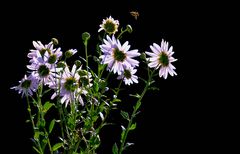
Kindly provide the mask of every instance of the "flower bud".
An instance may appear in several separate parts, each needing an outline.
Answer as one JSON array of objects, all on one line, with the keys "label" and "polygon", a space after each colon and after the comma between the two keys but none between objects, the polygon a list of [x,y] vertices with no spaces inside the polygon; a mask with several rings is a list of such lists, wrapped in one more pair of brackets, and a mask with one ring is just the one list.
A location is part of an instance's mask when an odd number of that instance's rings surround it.
[{"label": "flower bud", "polygon": [[143,51],[143,53],[141,53],[140,58],[144,60],[146,59],[146,55]]},{"label": "flower bud", "polygon": [[80,76],[87,76],[88,74],[89,73],[85,70],[79,70],[78,73]]},{"label": "flower bud", "polygon": [[95,62],[99,62],[99,61],[98,57],[94,56],[93,55],[93,59]]},{"label": "flower bud", "polygon": [[127,25],[126,28],[129,33],[132,33],[133,29],[132,29],[131,25]]},{"label": "flower bud", "polygon": [[63,61],[59,61],[57,65],[57,68],[65,68],[66,66],[65,62]]},{"label": "flower bud", "polygon": [[66,59],[67,58],[69,58],[74,55],[77,51],[76,49],[71,49],[65,52]]},{"label": "flower bud", "polygon": [[82,35],[82,39],[85,45],[87,42],[90,38],[90,34],[88,32],[84,32]]},{"label": "flower bud", "polygon": [[59,42],[56,38],[52,38],[51,40],[54,45],[58,45],[59,43]]},{"label": "flower bud", "polygon": [[81,61],[80,60],[76,60],[75,63],[76,66],[79,67],[81,66]]}]

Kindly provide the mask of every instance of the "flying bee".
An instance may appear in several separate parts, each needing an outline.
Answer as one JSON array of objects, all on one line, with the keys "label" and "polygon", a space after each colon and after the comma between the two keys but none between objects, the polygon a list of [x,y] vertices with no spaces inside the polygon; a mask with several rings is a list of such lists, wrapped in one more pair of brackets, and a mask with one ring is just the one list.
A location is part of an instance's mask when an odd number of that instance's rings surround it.
[{"label": "flying bee", "polygon": [[135,11],[131,11],[130,13],[132,17],[133,16],[135,19],[136,20],[137,20],[139,16],[139,12]]}]

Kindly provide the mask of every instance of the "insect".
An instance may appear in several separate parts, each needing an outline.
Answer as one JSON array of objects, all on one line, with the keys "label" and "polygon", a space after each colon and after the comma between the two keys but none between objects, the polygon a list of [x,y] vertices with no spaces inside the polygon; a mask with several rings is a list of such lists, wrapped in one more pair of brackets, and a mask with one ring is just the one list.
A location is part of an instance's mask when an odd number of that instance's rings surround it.
[{"label": "insect", "polygon": [[137,20],[139,16],[139,12],[135,11],[132,11],[130,12],[131,16],[132,16]]}]

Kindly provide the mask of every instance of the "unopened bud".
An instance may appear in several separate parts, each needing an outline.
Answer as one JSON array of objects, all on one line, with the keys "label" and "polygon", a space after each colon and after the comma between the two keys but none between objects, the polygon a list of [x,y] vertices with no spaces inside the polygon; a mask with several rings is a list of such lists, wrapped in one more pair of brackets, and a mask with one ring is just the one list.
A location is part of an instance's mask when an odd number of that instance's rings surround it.
[{"label": "unopened bud", "polygon": [[126,28],[129,33],[132,33],[133,29],[132,29],[131,25],[127,25]]},{"label": "unopened bud", "polygon": [[144,60],[146,59],[146,55],[143,51],[143,53],[141,53],[140,58]]},{"label": "unopened bud", "polygon": [[85,70],[79,70],[78,73],[80,76],[84,76],[88,75],[88,72]]},{"label": "unopened bud", "polygon": [[76,60],[75,63],[76,66],[79,67],[81,66],[81,61],[80,60]]},{"label": "unopened bud", "polygon": [[65,68],[66,66],[65,62],[64,61],[60,61],[59,63],[58,61],[57,68]]},{"label": "unopened bud", "polygon": [[65,52],[66,59],[67,58],[69,58],[74,55],[77,51],[76,49],[71,49]]},{"label": "unopened bud", "polygon": [[87,42],[90,38],[90,34],[88,32],[84,32],[82,35],[82,39],[85,45]]},{"label": "unopened bud", "polygon": [[52,38],[51,40],[54,45],[58,45],[59,43],[59,42],[56,38]]}]

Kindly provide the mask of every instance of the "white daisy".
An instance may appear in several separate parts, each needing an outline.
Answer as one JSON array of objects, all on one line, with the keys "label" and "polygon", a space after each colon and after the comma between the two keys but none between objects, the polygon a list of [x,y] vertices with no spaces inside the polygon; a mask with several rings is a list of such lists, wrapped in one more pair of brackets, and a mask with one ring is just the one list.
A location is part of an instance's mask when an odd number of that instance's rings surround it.
[{"label": "white daisy", "polygon": [[57,73],[58,72],[62,69],[60,68],[56,68],[56,65],[50,64],[48,62],[48,52],[44,52],[46,53],[42,56],[40,52],[41,51],[36,51],[36,57],[33,57],[32,62],[30,65],[27,65],[27,68],[33,71],[31,72],[38,78],[40,82],[44,83],[45,85],[50,84],[53,82],[55,82],[55,78],[58,76]]},{"label": "white daisy", "polygon": [[39,52],[41,56],[46,56],[45,61],[51,64],[53,64],[57,63],[57,62],[62,55],[62,53],[61,48],[55,49],[53,49],[53,42],[48,43],[50,44],[44,45],[39,41],[33,41],[33,47],[34,45],[35,49],[29,50],[32,52],[28,53],[28,57],[32,59],[30,61],[31,63],[35,60],[33,59],[38,57],[37,52]]},{"label": "white daisy", "polygon": [[35,48],[36,49],[31,49],[27,56],[30,58],[31,58],[30,63],[31,61],[32,63],[32,58],[37,57],[37,51],[38,51],[42,54],[40,55],[44,55],[46,51],[51,52],[53,49],[53,44],[52,42],[48,43],[50,44],[44,45],[39,41],[35,42],[37,41],[33,41],[33,45]]},{"label": "white daisy", "polygon": [[65,54],[66,58],[68,58],[72,56],[77,53],[77,50],[75,49],[70,49],[66,51]]},{"label": "white daisy", "polygon": [[21,83],[17,86],[12,87],[11,89],[13,89],[17,90],[19,94],[22,93],[22,98],[25,94],[25,96],[29,96],[27,95],[31,96],[33,95],[33,91],[34,93],[37,89],[38,87],[38,81],[36,77],[32,74],[28,76],[26,74],[24,77],[21,81],[18,82]]},{"label": "white daisy", "polygon": [[168,48],[168,42],[167,42],[163,40],[162,39],[161,46],[155,43],[154,42],[152,47],[152,44],[150,47],[152,51],[153,52],[146,52],[147,55],[151,56],[151,57],[147,59],[151,62],[147,65],[151,68],[155,68],[156,69],[160,68],[159,72],[159,76],[162,77],[163,75],[164,79],[166,79],[168,75],[168,73],[172,76],[178,74],[173,70],[176,69],[171,63],[177,60],[171,56],[174,54],[173,49],[173,47]]},{"label": "white daisy", "polygon": [[108,34],[112,35],[110,34],[115,34],[118,30],[119,25],[119,21],[118,20],[114,20],[111,16],[109,18],[103,19],[101,26],[100,24],[100,29],[97,31],[99,32],[103,30],[105,30]]},{"label": "white daisy", "polygon": [[129,51],[130,47],[130,45],[128,45],[128,41],[126,41],[122,46],[120,42],[120,41],[113,36],[111,40],[109,36],[107,36],[107,39],[109,40],[104,40],[104,43],[106,43],[100,46],[100,47],[103,53],[103,55],[99,57],[102,59],[102,63],[104,64],[108,64],[108,70],[112,71],[115,73],[117,72],[119,76],[124,70],[124,67],[134,67],[139,65],[139,61],[138,61],[132,58],[139,56],[140,54],[137,49]]},{"label": "white daisy", "polygon": [[[61,103],[63,104],[64,102],[66,106],[70,103],[77,101],[79,101],[81,105],[85,105],[81,96],[82,94],[86,95],[87,93],[87,92],[83,87],[81,81],[81,77],[78,72],[81,71],[81,67],[77,69],[76,65],[73,65],[71,72],[68,67],[65,67],[65,69],[63,71],[62,77],[59,79],[60,84],[60,92],[59,94],[61,98]],[[54,99],[58,94],[58,90],[56,90],[56,92],[52,95],[51,99]],[[59,83],[55,83],[56,85],[50,87],[59,87],[57,86]],[[91,77],[90,75],[89,78]]]},{"label": "white daisy", "polygon": [[116,78],[119,79],[123,79],[123,80],[125,83],[125,85],[129,85],[134,83],[138,83],[138,77],[135,75],[134,75],[137,71],[137,69],[132,68],[134,67],[130,67],[125,69],[124,70],[121,75]]},{"label": "white daisy", "polygon": [[77,50],[75,49],[71,49],[69,50],[68,50],[73,56],[76,52],[77,54]]},{"label": "white daisy", "polygon": [[46,56],[47,60],[48,63],[51,64],[56,64],[62,55],[62,53],[61,48],[57,48],[59,49],[54,49],[49,52],[45,52],[47,53],[43,55]]},{"label": "white daisy", "polygon": [[110,55],[111,55],[112,51],[112,49],[117,47],[117,41],[114,35],[113,34],[111,39],[107,34],[107,38],[106,36],[107,39],[103,39],[104,44],[100,45],[100,48],[103,53],[104,54],[99,57],[102,59],[102,63],[104,63],[105,59]]}]

